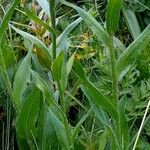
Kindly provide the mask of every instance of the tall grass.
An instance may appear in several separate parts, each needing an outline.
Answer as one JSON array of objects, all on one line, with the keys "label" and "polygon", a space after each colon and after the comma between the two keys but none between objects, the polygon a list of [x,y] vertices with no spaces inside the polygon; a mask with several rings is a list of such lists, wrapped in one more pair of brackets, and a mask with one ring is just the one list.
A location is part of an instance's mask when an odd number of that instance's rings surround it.
[{"label": "tall grass", "polygon": [[[0,28],[0,69],[6,89],[15,110],[16,117],[14,119],[16,135],[18,146],[20,150],[29,149],[47,150],[60,149],[68,150],[79,149],[94,149],[105,150],[103,149],[120,150],[135,149],[149,108],[148,104],[137,138],[131,134],[129,118],[127,112],[127,102],[130,105],[127,88],[133,85],[130,81],[125,82],[128,77],[134,79],[133,74],[138,58],[144,50],[149,50],[150,34],[150,24],[142,32],[135,14],[126,7],[125,3],[121,0],[109,0],[106,9],[106,27],[97,21],[92,13],[92,9],[88,12],[75,4],[62,0],[57,1],[53,0],[37,0],[42,9],[39,13],[31,11],[23,3],[19,6],[19,0],[15,0],[3,18]],[[105,71],[104,80],[108,84],[110,84],[111,88],[107,85],[99,87],[98,85],[104,77],[97,77],[96,82],[93,82],[93,76],[89,74],[92,67],[90,69],[86,66],[92,64],[101,73],[100,63],[102,63],[101,59],[97,59],[98,52],[90,57],[92,62],[87,61],[80,61],[76,56],[77,51],[72,52],[68,45],[70,40],[69,36],[82,24],[87,27],[97,42],[96,44],[100,43],[102,49],[108,55],[104,57],[107,66],[102,65],[103,71]],[[2,46],[8,26],[12,31],[14,35],[16,33],[23,37],[23,46],[26,50],[26,54],[18,63],[17,71],[11,80],[6,63],[5,54]],[[121,11],[122,11],[131,35],[134,40],[127,47],[115,36],[119,29],[119,23]],[[57,20],[68,14],[58,17],[59,9],[64,7],[78,12],[73,22],[60,32],[57,26]],[[34,30],[29,32],[29,26],[20,23],[10,22],[14,11],[18,7],[20,7],[19,13],[29,20],[31,24],[35,26]],[[73,114],[78,116],[74,126],[69,120],[69,111],[74,109],[79,111]],[[9,139],[10,117],[8,112],[9,121],[6,147],[9,150]],[[47,33],[51,41],[47,42],[43,40]],[[76,98],[78,93],[81,98]],[[12,57],[16,58],[14,52]],[[134,24],[136,28],[132,28]],[[28,29],[24,31],[26,26]],[[107,88],[109,92],[106,94]],[[99,65],[96,65],[97,60]]]}]

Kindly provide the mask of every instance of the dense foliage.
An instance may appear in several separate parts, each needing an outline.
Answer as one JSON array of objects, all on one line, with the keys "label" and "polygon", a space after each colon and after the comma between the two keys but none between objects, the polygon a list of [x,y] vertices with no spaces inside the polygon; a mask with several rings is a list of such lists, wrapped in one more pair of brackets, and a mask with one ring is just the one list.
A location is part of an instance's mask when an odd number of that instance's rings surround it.
[{"label": "dense foliage", "polygon": [[68,150],[139,150],[150,150],[150,114],[149,112],[150,100],[150,0],[73,0],[68,1],[62,0],[0,0],[0,123],[0,149],[5,150],[13,149],[26,150],[55,150],[59,149]]}]

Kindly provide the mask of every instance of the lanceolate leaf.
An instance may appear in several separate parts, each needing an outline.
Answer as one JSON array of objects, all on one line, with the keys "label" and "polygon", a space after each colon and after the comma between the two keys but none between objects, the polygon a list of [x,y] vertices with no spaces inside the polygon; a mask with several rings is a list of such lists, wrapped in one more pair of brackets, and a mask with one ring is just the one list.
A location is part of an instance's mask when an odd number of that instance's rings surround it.
[{"label": "lanceolate leaf", "polygon": [[38,46],[42,52],[46,55],[48,60],[47,60],[50,65],[52,61],[52,60],[49,50],[44,44],[42,41],[41,41],[36,37],[30,34],[19,29],[18,29],[12,25],[10,25],[12,29],[16,31],[18,33],[29,40],[34,44]]},{"label": "lanceolate leaf", "polygon": [[79,7],[68,2],[63,0],[61,0],[61,4],[62,3],[66,5],[73,8],[77,11],[78,11],[79,14],[82,18],[89,26],[94,32],[98,37],[101,42],[105,45],[109,45],[109,37],[108,35],[101,25],[95,20],[90,13],[85,11]]},{"label": "lanceolate leaf", "polygon": [[12,5],[4,17],[4,19],[3,19],[1,24],[0,27],[0,44],[3,37],[8,26],[8,24],[15,9],[15,8],[19,2],[19,0],[14,0],[14,1]]},{"label": "lanceolate leaf", "polygon": [[83,90],[88,99],[94,102],[94,104],[98,106],[103,108],[106,112],[108,112],[109,115],[116,120],[118,120],[119,115],[116,109],[108,99],[95,87],[95,85],[90,82],[87,78],[84,71],[82,66],[78,63],[75,63],[75,69],[77,74],[81,80],[84,84],[82,87]]},{"label": "lanceolate leaf", "polygon": [[15,75],[14,81],[13,84],[13,91],[15,102],[16,105],[19,110],[21,105],[23,92],[24,92],[27,84],[28,79],[29,81],[30,72],[29,68],[31,61],[31,53],[30,50],[24,59],[21,63]]},{"label": "lanceolate leaf", "polygon": [[135,39],[141,34],[141,32],[140,26],[137,19],[137,18],[135,14],[131,9],[127,8],[128,7],[124,4],[122,8],[123,14],[125,18],[128,28],[134,40]]},{"label": "lanceolate leaf", "polygon": [[19,117],[17,121],[17,132],[20,137],[24,139],[27,139],[29,133],[30,135],[31,131],[34,135],[35,136],[37,136],[36,122],[37,120],[40,108],[40,92],[37,88],[33,88],[31,92],[29,94],[25,100],[25,102],[23,104]]},{"label": "lanceolate leaf", "polygon": [[107,30],[109,34],[114,34],[116,31],[117,30],[120,16],[120,12],[122,5],[122,0],[109,0],[108,2],[107,11],[106,22]]},{"label": "lanceolate leaf", "polygon": [[10,97],[13,102],[13,106],[15,102],[14,101],[13,95],[12,91],[11,82],[9,78],[9,76],[7,72],[6,66],[5,59],[3,56],[2,47],[1,42],[2,44],[3,37],[8,27],[8,24],[10,20],[15,9],[15,8],[19,2],[19,0],[14,0],[13,4],[11,6],[8,10],[3,19],[0,25],[0,58],[1,62],[0,66],[0,70],[4,81],[7,89],[7,91]]},{"label": "lanceolate leaf", "polygon": [[48,16],[49,18],[50,16],[50,9],[49,4],[47,0],[37,0],[37,1],[44,11]]},{"label": "lanceolate leaf", "polygon": [[42,107],[41,105],[41,110],[40,112],[37,126],[38,130],[38,137],[40,140],[38,141],[39,149],[44,150],[48,150],[53,148],[54,149],[58,149],[59,145],[57,138],[56,133],[54,129],[50,118],[49,113],[48,111],[45,103],[43,103]]},{"label": "lanceolate leaf", "polygon": [[54,61],[52,65],[52,71],[54,80],[57,81],[61,80],[62,76],[63,71],[62,73],[62,67],[64,63],[64,52],[62,51]]},{"label": "lanceolate leaf", "polygon": [[71,139],[72,145],[74,143],[78,134],[80,128],[83,123],[88,117],[92,112],[93,107],[91,108],[90,109],[86,114],[86,115],[82,117],[82,118],[78,123],[75,128],[72,135]]},{"label": "lanceolate leaf", "polygon": [[[70,7],[74,8],[78,13],[82,19],[86,22],[88,26],[94,33],[98,38],[101,43],[106,46],[109,46],[109,36],[108,34],[104,29],[101,24],[97,22],[93,16],[88,12],[87,12],[79,7],[78,6],[71,4],[73,3],[68,3],[67,1],[61,0],[60,1],[61,3]],[[115,39],[114,41],[115,47],[120,48],[118,49],[122,49],[123,45],[118,39]]]},{"label": "lanceolate leaf", "polygon": [[63,49],[66,53],[67,49],[68,51],[67,46],[67,40],[68,36],[73,29],[82,21],[82,18],[79,18],[77,19],[68,26],[57,39],[57,54],[59,54]]},{"label": "lanceolate leaf", "polygon": [[45,80],[41,78],[41,76],[34,71],[32,70],[30,70],[31,74],[32,75],[34,84],[41,90],[44,96],[44,99],[45,97],[47,102],[50,106],[51,105],[55,103],[55,100],[53,96],[52,92],[50,88],[50,85],[49,87]]},{"label": "lanceolate leaf", "polygon": [[50,108],[48,111],[50,121],[51,119],[52,124],[57,136],[57,138],[63,149],[69,149],[68,139],[67,138],[65,128],[63,124],[59,119],[52,111]]},{"label": "lanceolate leaf", "polygon": [[24,10],[26,14],[30,19],[44,27],[51,33],[54,33],[55,35],[55,31],[46,23],[39,18],[27,9],[25,7]]},{"label": "lanceolate leaf", "polygon": [[119,79],[120,81],[123,77],[129,70],[132,66],[136,60],[138,56],[145,47],[149,44],[150,40],[150,25],[148,25],[144,31],[127,47],[123,52],[119,58],[116,65],[116,70],[118,71]]}]

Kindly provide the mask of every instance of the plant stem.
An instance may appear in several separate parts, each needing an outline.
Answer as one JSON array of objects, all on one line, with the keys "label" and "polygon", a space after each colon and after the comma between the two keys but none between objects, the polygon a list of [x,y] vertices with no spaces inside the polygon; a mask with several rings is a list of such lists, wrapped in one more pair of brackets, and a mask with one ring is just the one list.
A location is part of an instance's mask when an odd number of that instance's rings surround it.
[{"label": "plant stem", "polygon": [[112,81],[112,88],[113,92],[112,90],[113,94],[113,103],[118,110],[118,84],[117,71],[115,65],[116,67],[116,60],[114,48],[113,43],[113,36],[110,36],[110,55],[111,67]]},{"label": "plant stem", "polygon": [[[113,45],[113,35],[110,35],[110,48],[109,46],[110,53],[111,69],[112,81],[112,85],[113,99],[113,103],[118,112],[119,112],[119,108],[118,93],[118,80],[117,71],[115,65],[116,67],[116,62],[115,49]],[[118,143],[123,143],[121,142],[122,140],[121,130],[120,115],[118,119],[120,120],[116,120],[115,125],[116,123],[115,127],[116,125],[116,131],[118,135],[119,140],[120,142]]]},{"label": "plant stem", "polygon": [[[56,25],[55,18],[56,20],[55,15],[55,0],[50,0],[50,11],[51,21],[51,25],[53,30],[56,31]],[[55,33],[57,32],[53,33],[52,34],[52,51],[53,61],[56,57],[56,34]]]}]

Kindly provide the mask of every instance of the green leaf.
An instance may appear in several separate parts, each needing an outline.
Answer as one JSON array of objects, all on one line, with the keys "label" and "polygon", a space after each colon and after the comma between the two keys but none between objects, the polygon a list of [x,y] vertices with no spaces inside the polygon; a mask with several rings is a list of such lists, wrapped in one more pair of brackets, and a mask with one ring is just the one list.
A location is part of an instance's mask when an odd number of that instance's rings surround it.
[{"label": "green leaf", "polygon": [[67,63],[66,70],[68,76],[71,71],[73,64],[75,56],[74,53],[69,59]]},{"label": "green leaf", "polygon": [[13,85],[13,93],[15,101],[15,104],[19,111],[22,101],[22,96],[24,92],[27,85],[27,83],[29,79],[30,75],[30,71],[29,67],[31,62],[31,52],[28,52],[28,53],[21,63],[19,67],[18,68],[17,72],[15,74]]},{"label": "green leaf", "polygon": [[101,135],[100,135],[99,139],[100,143],[99,141],[99,146],[98,150],[105,150],[105,149],[107,142],[107,138],[108,136],[105,130],[104,133]]},{"label": "green leaf", "polygon": [[13,30],[14,30],[21,35],[29,40],[34,44],[38,46],[39,49],[40,47],[40,55],[43,55],[41,56],[45,61],[45,58],[48,64],[48,66],[50,66],[52,61],[51,55],[48,48],[46,47],[42,41],[41,41],[36,37],[30,34],[19,29],[18,29],[12,25],[10,25]]},{"label": "green leaf", "polygon": [[83,123],[88,117],[91,113],[93,109],[93,108],[92,106],[89,110],[82,118],[78,123],[74,129],[71,139],[72,145],[74,143],[78,134],[80,128]]},{"label": "green leaf", "polygon": [[120,118],[121,128],[122,140],[122,144],[125,150],[126,148],[127,150],[127,146],[129,145],[130,138],[129,140],[129,129],[127,120],[125,114],[125,105],[127,101],[127,98],[124,96],[119,102],[119,106]]},{"label": "green leaf", "polygon": [[[9,41],[5,38],[7,37],[3,38],[1,45],[1,50],[3,54],[3,57],[5,62],[6,68],[8,68],[14,65],[16,65],[16,59],[13,49],[9,44]],[[2,59],[0,59],[0,66],[2,65],[2,61],[1,63]]]},{"label": "green leaf", "polygon": [[112,35],[117,31],[119,20],[120,16],[120,12],[122,5],[122,0],[109,0],[108,2],[106,16],[106,24],[108,33]]},{"label": "green leaf", "polygon": [[44,99],[45,97],[48,104],[49,105],[55,104],[58,105],[56,103],[50,87],[50,85],[49,87],[47,83],[42,77],[41,79],[40,75],[35,72],[36,71],[30,70],[31,74],[32,75],[34,84],[41,90],[44,96]]},{"label": "green leaf", "polygon": [[68,26],[61,34],[57,39],[57,54],[59,54],[63,49],[66,53],[67,51],[67,42],[68,38],[67,40],[69,33],[70,35],[70,33],[82,20],[82,18],[79,18],[77,19]]},{"label": "green leaf", "polygon": [[0,28],[0,44],[1,42],[3,37],[8,26],[8,24],[10,20],[15,9],[15,8],[19,2],[19,0],[14,0],[13,4],[12,5],[9,9],[7,13],[5,15],[3,20],[2,21]]},{"label": "green leaf", "polygon": [[46,29],[51,33],[55,34],[55,31],[46,23],[40,19],[35,15],[27,9],[25,8],[24,7],[24,11],[26,14],[30,19],[44,27],[46,28],[44,29]]},{"label": "green leaf", "polygon": [[133,65],[135,62],[137,58],[142,51],[149,44],[150,40],[150,25],[148,25],[142,33],[127,47],[123,52],[117,61],[116,68],[117,72],[118,70],[119,80],[123,80],[122,79],[124,76],[129,70]]},{"label": "green leaf", "polygon": [[42,8],[46,14],[46,16],[47,14],[49,18],[50,16],[50,9],[49,4],[47,0],[37,0],[37,1]]},{"label": "green leaf", "polygon": [[17,133],[20,137],[24,139],[28,139],[29,134],[32,132],[35,135],[33,136],[37,136],[37,133],[36,124],[39,113],[40,107],[40,92],[37,88],[33,88],[32,90],[26,98],[24,103],[23,104],[21,111],[17,120],[16,126],[17,128]]},{"label": "green leaf", "polygon": [[58,141],[62,147],[64,149],[68,149],[69,147],[69,146],[66,133],[65,128],[63,124],[59,119],[53,112],[51,109],[48,109],[49,116],[49,120],[50,119],[54,129],[55,129],[55,130],[57,137]]},{"label": "green leaf", "polygon": [[64,63],[64,52],[62,51],[54,61],[52,65],[52,72],[54,80],[57,81],[61,80],[63,71],[62,68],[62,67]]},{"label": "green leaf", "polygon": [[[61,3],[70,7],[74,8],[85,22],[86,22],[88,26],[98,38],[100,42],[104,45],[109,47],[109,44],[110,38],[108,34],[104,29],[101,24],[97,22],[93,16],[88,12],[87,12],[79,7],[73,4],[63,0],[60,0]],[[116,47],[122,50],[123,44],[120,42],[122,41],[120,41],[114,37],[114,43],[115,47]]]},{"label": "green leaf", "polygon": [[37,125],[38,131],[38,135],[37,139],[41,139],[39,140],[38,141],[39,149],[43,150],[58,149],[59,145],[57,138],[56,133],[53,127],[49,114],[47,107],[44,101],[43,100],[43,105],[41,105],[41,110],[39,116]]},{"label": "green leaf", "polygon": [[123,14],[125,18],[126,22],[126,23],[131,34],[134,40],[135,39],[136,39],[141,33],[140,25],[139,24],[136,16],[134,12],[129,8],[125,5],[125,2],[122,7]]},{"label": "green leaf", "polygon": [[101,108],[102,107],[107,112],[108,112],[109,115],[117,121],[119,116],[118,111],[116,109],[108,99],[95,87],[95,85],[88,80],[85,74],[85,72],[83,68],[80,64],[76,62],[75,65],[75,69],[77,74],[80,79],[84,84],[82,87],[83,91],[87,98],[91,101],[93,101],[93,103]]},{"label": "green leaf", "polygon": [[90,13],[85,11],[79,7],[75,5],[73,5],[73,4],[63,0],[61,0],[61,3],[70,7],[74,8],[79,14],[82,18],[94,32],[98,37],[101,42],[105,45],[109,45],[109,37],[107,33],[99,23],[95,20]]}]

